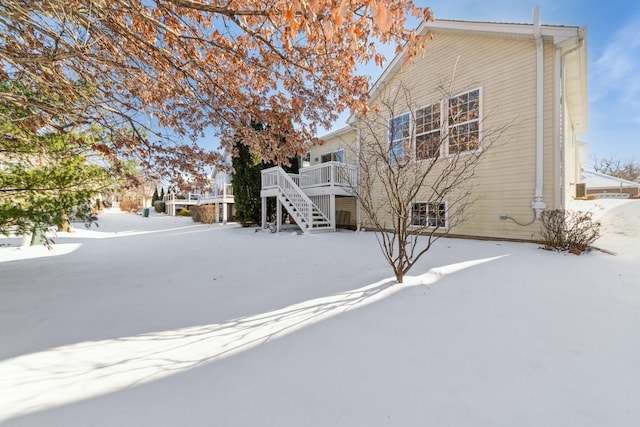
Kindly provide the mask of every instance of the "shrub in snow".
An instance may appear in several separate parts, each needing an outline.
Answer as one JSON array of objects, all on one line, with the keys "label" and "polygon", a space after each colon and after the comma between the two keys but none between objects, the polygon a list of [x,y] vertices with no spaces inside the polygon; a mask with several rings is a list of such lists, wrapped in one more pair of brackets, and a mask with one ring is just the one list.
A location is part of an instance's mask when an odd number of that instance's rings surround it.
[{"label": "shrub in snow", "polygon": [[207,224],[212,224],[217,216],[217,205],[204,205],[197,208],[198,213],[200,222]]},{"label": "shrub in snow", "polygon": [[542,229],[541,233],[546,249],[568,251],[577,254],[591,249],[594,242],[600,235],[600,223],[593,220],[591,212],[574,211],[556,210],[544,210],[541,217]]},{"label": "shrub in snow", "polygon": [[191,217],[194,222],[200,222],[201,220],[200,215],[200,211],[198,206],[192,206],[190,209],[190,211]]},{"label": "shrub in snow", "polygon": [[142,206],[140,201],[138,200],[125,200],[120,202],[120,210],[124,212],[132,212],[139,213],[141,210]]},{"label": "shrub in snow", "polygon": [[178,213],[179,216],[190,216],[192,215],[190,210],[187,208],[182,208]]},{"label": "shrub in snow", "polygon": [[154,208],[157,213],[164,213],[165,211],[165,202],[161,200],[156,200],[153,205],[154,205]]},{"label": "shrub in snow", "polygon": [[201,222],[207,224],[212,224],[217,216],[217,206],[213,205],[204,205],[202,206],[193,206],[191,209],[191,216],[194,222]]}]

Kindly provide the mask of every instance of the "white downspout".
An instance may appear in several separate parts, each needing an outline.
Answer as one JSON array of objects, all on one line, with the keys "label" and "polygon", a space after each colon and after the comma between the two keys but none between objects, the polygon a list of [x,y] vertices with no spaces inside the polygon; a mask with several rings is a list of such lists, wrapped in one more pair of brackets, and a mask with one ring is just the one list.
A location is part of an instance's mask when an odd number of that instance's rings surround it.
[{"label": "white downspout", "polygon": [[[356,181],[357,191],[360,191],[360,182],[361,150],[361,130],[359,124],[356,128],[356,154],[357,158],[356,163],[357,167],[356,176]],[[362,229],[362,220],[360,203],[358,197],[356,197],[356,230],[359,231]]]},{"label": "white downspout", "polygon": [[543,199],[544,160],[544,61],[544,56],[543,43],[541,33],[539,9],[537,5],[534,9],[534,35],[536,46],[536,69],[537,73],[536,80],[536,180],[535,195],[531,205],[535,213],[536,218],[540,219],[542,211],[546,208],[546,204]]}]

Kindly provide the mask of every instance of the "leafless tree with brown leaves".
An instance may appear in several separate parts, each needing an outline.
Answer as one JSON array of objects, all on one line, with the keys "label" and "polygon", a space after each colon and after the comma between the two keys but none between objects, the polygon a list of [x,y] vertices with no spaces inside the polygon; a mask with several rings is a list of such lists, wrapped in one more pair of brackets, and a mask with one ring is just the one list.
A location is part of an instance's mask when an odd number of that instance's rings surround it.
[{"label": "leafless tree with brown leaves", "polygon": [[[7,0],[0,2],[0,80],[21,85],[21,90],[0,92],[0,103],[30,111],[21,123],[27,127],[65,129],[96,125],[108,130],[110,138],[95,143],[91,148],[116,161],[120,156],[139,158],[144,164],[162,170],[202,172],[201,166],[220,159],[215,151],[206,150],[182,138],[201,138],[208,129],[216,129],[223,142],[227,132],[242,136],[263,159],[280,162],[300,153],[304,144],[314,141],[318,126],[327,127],[344,109],[365,110],[369,78],[356,75],[356,64],[371,61],[381,65],[385,59],[376,49],[376,42],[394,43],[412,56],[420,50],[424,39],[404,26],[410,15],[431,20],[431,11],[408,0],[336,0],[332,2],[287,0],[66,0]],[[268,132],[256,132],[250,125],[252,121],[268,124]],[[29,97],[20,95],[26,90],[36,95]],[[159,128],[168,129],[168,133],[156,133]]]}]

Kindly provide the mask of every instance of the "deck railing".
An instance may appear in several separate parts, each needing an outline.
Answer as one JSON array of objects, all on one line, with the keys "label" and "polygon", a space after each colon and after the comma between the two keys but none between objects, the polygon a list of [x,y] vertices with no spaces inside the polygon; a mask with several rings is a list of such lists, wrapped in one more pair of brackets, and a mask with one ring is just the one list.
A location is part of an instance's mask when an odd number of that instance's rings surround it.
[{"label": "deck railing", "polygon": [[[278,185],[278,179],[279,171],[278,167],[273,167],[268,169],[264,169],[261,174],[262,178],[262,189],[267,189],[276,188]],[[298,174],[286,173],[296,186],[300,186],[300,178]]]},{"label": "deck railing", "polygon": [[209,199],[219,197],[233,196],[233,188],[232,184],[220,184],[215,187],[210,191],[205,192],[201,197],[202,198]]},{"label": "deck railing", "polygon": [[170,193],[165,195],[163,199],[165,202],[181,204],[194,204],[198,201],[201,196],[198,194],[192,193],[186,194],[182,194]]},{"label": "deck railing", "polygon": [[356,166],[334,161],[332,161],[304,168],[300,170],[300,182],[299,187],[306,188],[324,186],[333,186],[352,187],[356,185],[357,181],[357,170]]},{"label": "deck railing", "polygon": [[211,191],[205,192],[201,194],[194,193],[182,194],[170,193],[165,195],[163,200],[168,203],[183,204],[201,204],[206,203],[214,199],[224,198],[233,196],[233,189],[232,184],[223,184],[215,186]]}]

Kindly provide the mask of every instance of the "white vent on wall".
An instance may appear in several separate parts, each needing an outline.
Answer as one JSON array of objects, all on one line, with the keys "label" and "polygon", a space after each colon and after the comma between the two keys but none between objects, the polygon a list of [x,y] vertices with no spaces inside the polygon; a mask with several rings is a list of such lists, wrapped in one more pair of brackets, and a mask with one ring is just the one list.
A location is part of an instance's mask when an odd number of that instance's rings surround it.
[{"label": "white vent on wall", "polygon": [[586,196],[586,184],[584,183],[576,183],[576,196],[574,196],[578,199],[587,197]]}]

